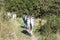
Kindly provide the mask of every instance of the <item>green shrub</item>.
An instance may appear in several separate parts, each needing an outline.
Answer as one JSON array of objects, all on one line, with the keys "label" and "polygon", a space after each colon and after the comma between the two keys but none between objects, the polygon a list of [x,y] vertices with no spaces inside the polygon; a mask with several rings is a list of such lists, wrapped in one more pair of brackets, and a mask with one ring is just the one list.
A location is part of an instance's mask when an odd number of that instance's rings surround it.
[{"label": "green shrub", "polygon": [[[41,25],[41,20],[40,23],[39,27],[37,27],[37,29],[35,31],[36,36],[38,39],[39,40],[57,40],[57,35],[56,35],[59,30],[60,32],[60,18],[59,20],[60,16],[55,15],[51,15],[44,18],[48,21],[43,25]],[[38,36],[37,37],[37,35],[38,35]]]},{"label": "green shrub", "polygon": [[42,26],[40,24],[40,28],[39,31],[45,33],[43,34],[47,33],[46,34],[52,33],[56,33],[60,28],[60,18],[59,20],[60,17],[55,15],[51,15],[53,16],[49,16],[47,19],[47,23],[46,24]]}]

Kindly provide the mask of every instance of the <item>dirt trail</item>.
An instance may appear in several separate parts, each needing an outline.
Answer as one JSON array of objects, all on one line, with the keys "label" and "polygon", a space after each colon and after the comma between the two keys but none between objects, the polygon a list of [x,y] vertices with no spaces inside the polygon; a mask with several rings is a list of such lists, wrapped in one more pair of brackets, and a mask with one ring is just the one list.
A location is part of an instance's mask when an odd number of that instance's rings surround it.
[{"label": "dirt trail", "polygon": [[60,33],[58,31],[56,35],[57,36],[57,40],[60,40]]},{"label": "dirt trail", "polygon": [[37,40],[37,39],[33,33],[31,36],[31,40]]}]

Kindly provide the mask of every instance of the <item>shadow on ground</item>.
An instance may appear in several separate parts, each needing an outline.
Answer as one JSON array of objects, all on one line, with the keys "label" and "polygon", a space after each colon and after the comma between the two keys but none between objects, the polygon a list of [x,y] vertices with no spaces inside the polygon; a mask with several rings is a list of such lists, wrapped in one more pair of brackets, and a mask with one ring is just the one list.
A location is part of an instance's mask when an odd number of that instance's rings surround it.
[{"label": "shadow on ground", "polygon": [[27,27],[23,26],[20,27],[22,28],[26,28],[27,30]]},{"label": "shadow on ground", "polygon": [[21,32],[26,35],[31,36],[29,32],[28,34],[28,31],[24,30],[22,31]]}]

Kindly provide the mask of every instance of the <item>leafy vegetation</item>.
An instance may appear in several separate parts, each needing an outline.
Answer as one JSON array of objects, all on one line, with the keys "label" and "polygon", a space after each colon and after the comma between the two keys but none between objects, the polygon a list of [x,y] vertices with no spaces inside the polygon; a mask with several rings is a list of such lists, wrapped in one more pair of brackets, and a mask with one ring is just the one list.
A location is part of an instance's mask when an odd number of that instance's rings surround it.
[{"label": "leafy vegetation", "polygon": [[[39,26],[35,30],[34,32],[37,32],[35,33],[38,38],[38,40],[42,39],[41,40],[57,40],[57,34],[59,35],[60,32],[60,19],[59,18],[60,18],[60,16],[52,15],[51,16],[46,16],[46,18],[45,18],[47,21],[44,25],[41,25],[42,21],[40,20],[40,23]],[[37,35],[39,35],[37,36]],[[39,37],[38,36],[39,36]],[[53,38],[52,37],[53,37]]]},{"label": "leafy vegetation", "polygon": [[[31,40],[30,36],[28,36],[21,32],[24,30],[26,30],[26,29],[21,27],[21,25],[23,25],[24,24],[22,18],[20,17],[24,14],[30,15],[34,15],[36,17],[35,20],[35,25],[33,31],[37,39],[38,40],[60,40],[60,4],[55,0],[5,0],[2,2],[0,2],[0,36],[1,34],[0,40],[23,40],[21,39],[26,40]],[[6,12],[16,12],[17,16],[18,16],[16,20],[14,20],[10,17],[7,16]],[[19,26],[18,27],[18,25],[19,25]]]},{"label": "leafy vegetation", "polygon": [[47,14],[49,15],[50,14],[59,14],[60,10],[60,5],[55,2],[57,1],[53,0],[5,0],[4,2],[6,11],[15,12],[16,12],[18,16],[22,16],[23,14],[34,15],[36,17],[40,17]]}]

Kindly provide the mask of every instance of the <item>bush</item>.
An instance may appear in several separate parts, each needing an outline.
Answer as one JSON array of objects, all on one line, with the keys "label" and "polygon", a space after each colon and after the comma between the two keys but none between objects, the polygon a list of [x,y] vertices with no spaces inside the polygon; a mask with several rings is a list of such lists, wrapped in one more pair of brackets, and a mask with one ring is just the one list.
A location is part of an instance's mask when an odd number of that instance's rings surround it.
[{"label": "bush", "polygon": [[58,33],[60,30],[60,18],[59,20],[60,16],[56,15],[48,15],[44,17],[47,21],[46,22],[44,25],[41,25],[42,21],[41,19],[40,22],[38,23],[40,23],[39,27],[36,28],[35,31],[34,31],[36,36],[38,40],[57,40],[57,38],[58,38],[56,34],[60,35]]},{"label": "bush", "polygon": [[18,17],[20,17],[24,14],[29,14],[30,16],[30,14],[35,16],[36,17],[44,16],[44,15],[52,13],[53,14],[57,14],[58,13],[59,15],[60,9],[60,5],[57,4],[55,0],[5,0],[4,3],[4,7],[6,11],[15,12],[17,13]]},{"label": "bush", "polygon": [[[60,18],[59,20],[60,17],[56,15],[52,15],[47,18],[46,16],[47,20],[47,24],[46,22],[45,25],[42,26],[40,25],[39,33],[40,32],[43,34],[56,33],[57,33],[58,30],[59,32],[60,26]],[[41,23],[40,22],[40,24],[41,24]]]}]

